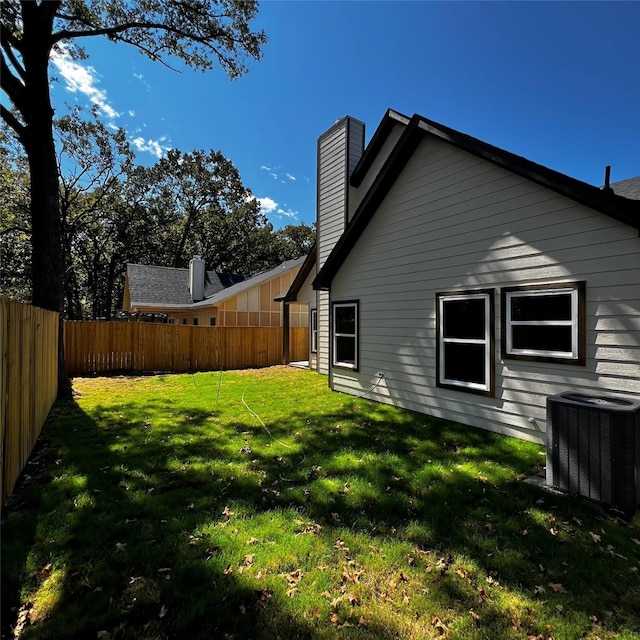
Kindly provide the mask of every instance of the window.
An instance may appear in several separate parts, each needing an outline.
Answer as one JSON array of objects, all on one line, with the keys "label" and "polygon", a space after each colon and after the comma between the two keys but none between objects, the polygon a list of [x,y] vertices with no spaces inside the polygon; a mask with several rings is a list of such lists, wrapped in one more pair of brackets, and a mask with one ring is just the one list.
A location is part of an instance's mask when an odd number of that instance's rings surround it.
[{"label": "window", "polygon": [[186,318],[183,318],[182,320],[182,324],[185,325],[186,325],[187,321]]},{"label": "window", "polygon": [[317,324],[317,309],[311,309],[310,318],[310,350],[313,354],[317,352],[317,335],[318,331]]},{"label": "window", "polygon": [[216,318],[217,317],[214,316],[210,317],[210,326],[216,326]]},{"label": "window", "polygon": [[488,395],[494,395],[494,307],[492,290],[443,293],[436,294],[437,360],[437,386]]},{"label": "window", "polygon": [[193,319],[193,325],[196,326],[198,325],[198,319],[199,318],[195,317]]},{"label": "window", "polygon": [[358,302],[333,303],[332,315],[333,319],[333,365],[335,366],[348,368],[356,370],[358,366]]},{"label": "window", "polygon": [[502,347],[503,357],[518,359],[530,359],[546,361],[562,361],[578,364],[584,364],[585,340],[585,282],[506,288],[502,290]]}]

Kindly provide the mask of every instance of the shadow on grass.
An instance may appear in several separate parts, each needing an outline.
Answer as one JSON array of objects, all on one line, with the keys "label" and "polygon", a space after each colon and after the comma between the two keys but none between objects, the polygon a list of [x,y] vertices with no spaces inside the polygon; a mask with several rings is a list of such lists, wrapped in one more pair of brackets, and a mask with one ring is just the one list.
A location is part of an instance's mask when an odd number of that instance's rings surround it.
[{"label": "shadow on grass", "polygon": [[[263,586],[252,571],[245,523],[251,518],[295,520],[312,527],[331,549],[350,535],[351,557],[357,561],[358,551],[397,539],[418,556],[404,571],[416,568],[438,574],[431,597],[444,608],[464,614],[483,603],[483,593],[499,585],[517,594],[533,594],[543,584],[549,592],[543,597],[550,610],[567,602],[546,585],[559,584],[571,597],[571,613],[608,621],[610,630],[639,631],[640,589],[629,589],[629,581],[598,582],[623,560],[614,554],[627,543],[628,532],[597,506],[549,494],[520,480],[541,468],[540,449],[483,431],[459,426],[363,401],[346,399],[337,411],[294,412],[265,423],[242,414],[236,421],[221,420],[221,413],[157,398],[145,404],[102,405],[88,415],[75,403],[55,405],[39,453],[46,460],[44,477],[22,487],[3,524],[2,567],[2,615],[4,636],[20,614],[34,624],[23,628],[22,638],[240,638],[403,637],[403,627],[388,619],[370,619],[360,627],[338,629],[315,617],[312,609],[302,616],[289,606],[286,591]],[[519,637],[518,625],[534,628],[537,612],[529,611],[530,620],[515,619],[507,607],[485,603],[484,614],[494,639]],[[455,557],[470,561],[478,575],[461,580],[451,569]],[[608,541],[610,549],[589,542],[584,521]],[[38,591],[33,609],[17,609],[22,595]],[[158,414],[167,418],[159,423],[146,418]],[[278,534],[269,528],[270,541],[278,543]],[[421,552],[438,562],[421,560]]]}]

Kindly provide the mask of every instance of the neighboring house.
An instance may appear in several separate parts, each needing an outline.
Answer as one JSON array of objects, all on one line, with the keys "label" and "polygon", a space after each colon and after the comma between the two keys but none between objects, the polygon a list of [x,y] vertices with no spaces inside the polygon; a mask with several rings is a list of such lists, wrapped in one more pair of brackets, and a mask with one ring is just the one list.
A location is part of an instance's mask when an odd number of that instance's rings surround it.
[{"label": "neighboring house", "polygon": [[[128,264],[123,305],[123,310],[140,313],[167,314],[169,323],[230,327],[282,327],[282,305],[274,300],[289,288],[305,258],[286,261],[276,267],[251,276],[206,271],[204,261],[196,256],[191,261],[188,269]],[[307,305],[295,305],[290,314],[290,327],[308,326]]]},{"label": "neighboring house", "polygon": [[331,389],[367,397],[418,412],[540,442],[546,438],[546,397],[568,390],[640,398],[640,178],[597,188],[416,115],[410,118],[389,110],[364,149],[364,124],[348,116],[338,121],[318,139],[317,243],[283,299],[285,305],[306,302],[310,310],[311,367],[328,375]]}]

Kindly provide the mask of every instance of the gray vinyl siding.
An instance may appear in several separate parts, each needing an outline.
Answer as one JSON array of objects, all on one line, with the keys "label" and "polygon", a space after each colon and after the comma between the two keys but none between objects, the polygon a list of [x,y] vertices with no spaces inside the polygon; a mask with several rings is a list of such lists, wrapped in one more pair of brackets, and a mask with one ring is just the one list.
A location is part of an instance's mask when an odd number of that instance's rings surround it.
[{"label": "gray vinyl siding", "polygon": [[347,186],[346,147],[346,121],[343,126],[330,131],[325,137],[320,139],[318,145],[319,166],[318,171],[318,199],[317,203],[318,213],[318,261],[320,267],[324,263],[335,243],[342,233],[344,229]]},{"label": "gray vinyl siding", "polygon": [[[318,145],[317,237],[317,245],[318,249],[317,268],[322,266],[345,229],[347,215],[349,208],[349,195],[356,192],[348,186],[348,177],[355,167],[362,154],[364,145],[364,124],[346,116],[319,138]],[[327,292],[318,292],[318,349],[317,368],[320,373],[329,374],[329,298]]]},{"label": "gray vinyl siding", "polygon": [[[536,441],[545,441],[546,397],[566,390],[598,392],[640,398],[640,241],[637,230],[439,140],[428,137],[419,146],[347,258],[332,284],[331,299],[359,300],[359,372],[332,370],[332,389],[359,394],[372,388],[380,371],[386,376],[369,397],[408,409]],[[500,287],[574,281],[586,280],[586,366],[501,359]],[[495,290],[496,394],[494,398],[436,387],[435,292],[487,288]]]},{"label": "gray vinyl siding", "polygon": [[[343,120],[318,139],[318,189],[317,204],[318,250],[317,269],[322,266],[339,238],[344,231],[348,189],[347,180],[347,119]],[[329,312],[328,293],[318,291],[317,295],[318,335],[317,369],[320,374],[329,374]]]}]

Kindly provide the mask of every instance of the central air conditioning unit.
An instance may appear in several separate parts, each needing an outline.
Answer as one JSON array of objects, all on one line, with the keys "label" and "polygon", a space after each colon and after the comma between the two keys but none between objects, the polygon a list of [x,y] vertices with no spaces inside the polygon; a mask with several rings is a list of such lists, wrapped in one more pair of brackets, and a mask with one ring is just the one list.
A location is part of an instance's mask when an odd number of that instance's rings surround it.
[{"label": "central air conditioning unit", "polygon": [[612,397],[568,392],[547,398],[546,480],[549,486],[566,493],[582,496],[629,513],[634,512],[640,503],[640,402]]}]

